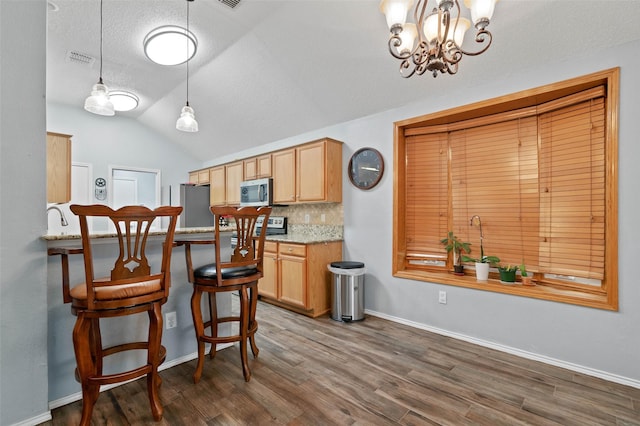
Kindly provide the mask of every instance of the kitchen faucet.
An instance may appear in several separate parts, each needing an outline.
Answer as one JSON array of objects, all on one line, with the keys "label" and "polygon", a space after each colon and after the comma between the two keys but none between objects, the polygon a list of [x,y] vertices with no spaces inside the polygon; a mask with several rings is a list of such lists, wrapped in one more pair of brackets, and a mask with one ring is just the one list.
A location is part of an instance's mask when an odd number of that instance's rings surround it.
[{"label": "kitchen faucet", "polygon": [[53,209],[58,211],[60,215],[61,225],[64,226],[68,226],[68,222],[63,212],[59,207],[55,206],[51,206],[47,208],[47,214],[48,216],[48,212]]}]

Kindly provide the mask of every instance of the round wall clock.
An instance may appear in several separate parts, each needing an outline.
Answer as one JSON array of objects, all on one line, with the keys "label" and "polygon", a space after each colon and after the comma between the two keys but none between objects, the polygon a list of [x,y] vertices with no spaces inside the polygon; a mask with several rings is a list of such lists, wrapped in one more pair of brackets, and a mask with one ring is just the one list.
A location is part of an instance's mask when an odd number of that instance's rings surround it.
[{"label": "round wall clock", "polygon": [[373,148],[362,148],[354,153],[350,160],[348,168],[348,173],[350,180],[354,186],[365,190],[370,189],[377,185],[381,179],[384,171],[384,161],[380,152]]}]

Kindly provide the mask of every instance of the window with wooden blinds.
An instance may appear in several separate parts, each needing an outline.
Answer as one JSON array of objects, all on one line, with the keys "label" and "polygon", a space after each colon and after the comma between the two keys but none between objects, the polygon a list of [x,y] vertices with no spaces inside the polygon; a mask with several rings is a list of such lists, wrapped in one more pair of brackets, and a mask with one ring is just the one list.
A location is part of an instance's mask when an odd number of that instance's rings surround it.
[{"label": "window with wooden blinds", "polygon": [[[403,192],[394,198],[394,276],[444,283],[608,309],[617,309],[617,117],[619,70],[614,69],[567,81],[428,116],[396,123],[396,184],[395,191]],[[477,283],[472,271],[461,277],[450,275],[452,260],[440,242],[451,229],[460,240],[472,243],[471,257],[480,258],[480,235],[477,227],[470,226],[470,218],[476,214],[482,218],[484,255],[500,256],[501,264],[519,265],[524,262],[537,281],[536,287],[501,286],[495,272],[487,284]]]},{"label": "window with wooden blinds", "polygon": [[415,136],[406,139],[406,199],[405,222],[407,239],[406,244],[406,253],[407,261],[415,265],[432,266],[443,266],[447,258],[447,253],[440,241],[446,234],[448,230],[448,164],[447,137],[446,133]]},{"label": "window with wooden blinds", "polygon": [[540,156],[541,212],[540,243],[540,272],[602,280],[604,276],[605,226],[605,117],[604,98],[599,97],[543,114],[539,118],[541,151]]}]

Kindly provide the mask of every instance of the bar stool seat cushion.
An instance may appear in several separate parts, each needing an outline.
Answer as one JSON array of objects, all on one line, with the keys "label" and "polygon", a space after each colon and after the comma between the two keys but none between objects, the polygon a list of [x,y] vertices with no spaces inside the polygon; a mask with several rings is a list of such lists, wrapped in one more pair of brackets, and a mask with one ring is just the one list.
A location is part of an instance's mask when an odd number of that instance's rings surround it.
[{"label": "bar stool seat cushion", "polygon": [[[244,266],[223,268],[221,272],[223,279],[229,279],[247,277],[252,275],[258,273],[257,265],[252,265],[248,266]],[[194,270],[194,277],[205,279],[217,279],[217,266],[214,262],[210,264],[204,265]]]},{"label": "bar stool seat cushion", "polygon": [[[140,296],[152,293],[161,290],[161,286],[162,284],[160,279],[151,279],[153,280],[137,281],[132,283],[95,288],[96,299],[101,300],[113,300]],[[70,294],[72,298],[81,301],[87,299],[87,287],[85,282],[70,289]],[[106,277],[103,281],[109,281]]]}]

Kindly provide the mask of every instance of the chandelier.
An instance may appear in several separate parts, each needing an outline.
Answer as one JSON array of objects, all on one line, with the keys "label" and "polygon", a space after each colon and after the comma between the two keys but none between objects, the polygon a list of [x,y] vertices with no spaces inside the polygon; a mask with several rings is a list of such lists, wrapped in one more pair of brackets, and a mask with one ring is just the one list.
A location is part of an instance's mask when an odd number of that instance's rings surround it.
[{"label": "chandelier", "polygon": [[391,55],[400,60],[400,75],[407,78],[415,74],[421,75],[428,71],[435,77],[440,73],[455,74],[458,70],[458,65],[463,55],[474,56],[484,53],[492,43],[492,34],[486,29],[490,22],[497,0],[464,0],[465,6],[470,9],[473,23],[476,30],[475,41],[481,45],[478,51],[470,52],[462,49],[464,35],[471,25],[469,20],[461,16],[461,9],[458,0],[435,0],[435,6],[428,6],[434,0],[418,0],[413,11],[414,22],[406,23],[408,11],[413,5],[414,0],[381,0],[380,9],[384,13],[391,33],[388,45]]}]

